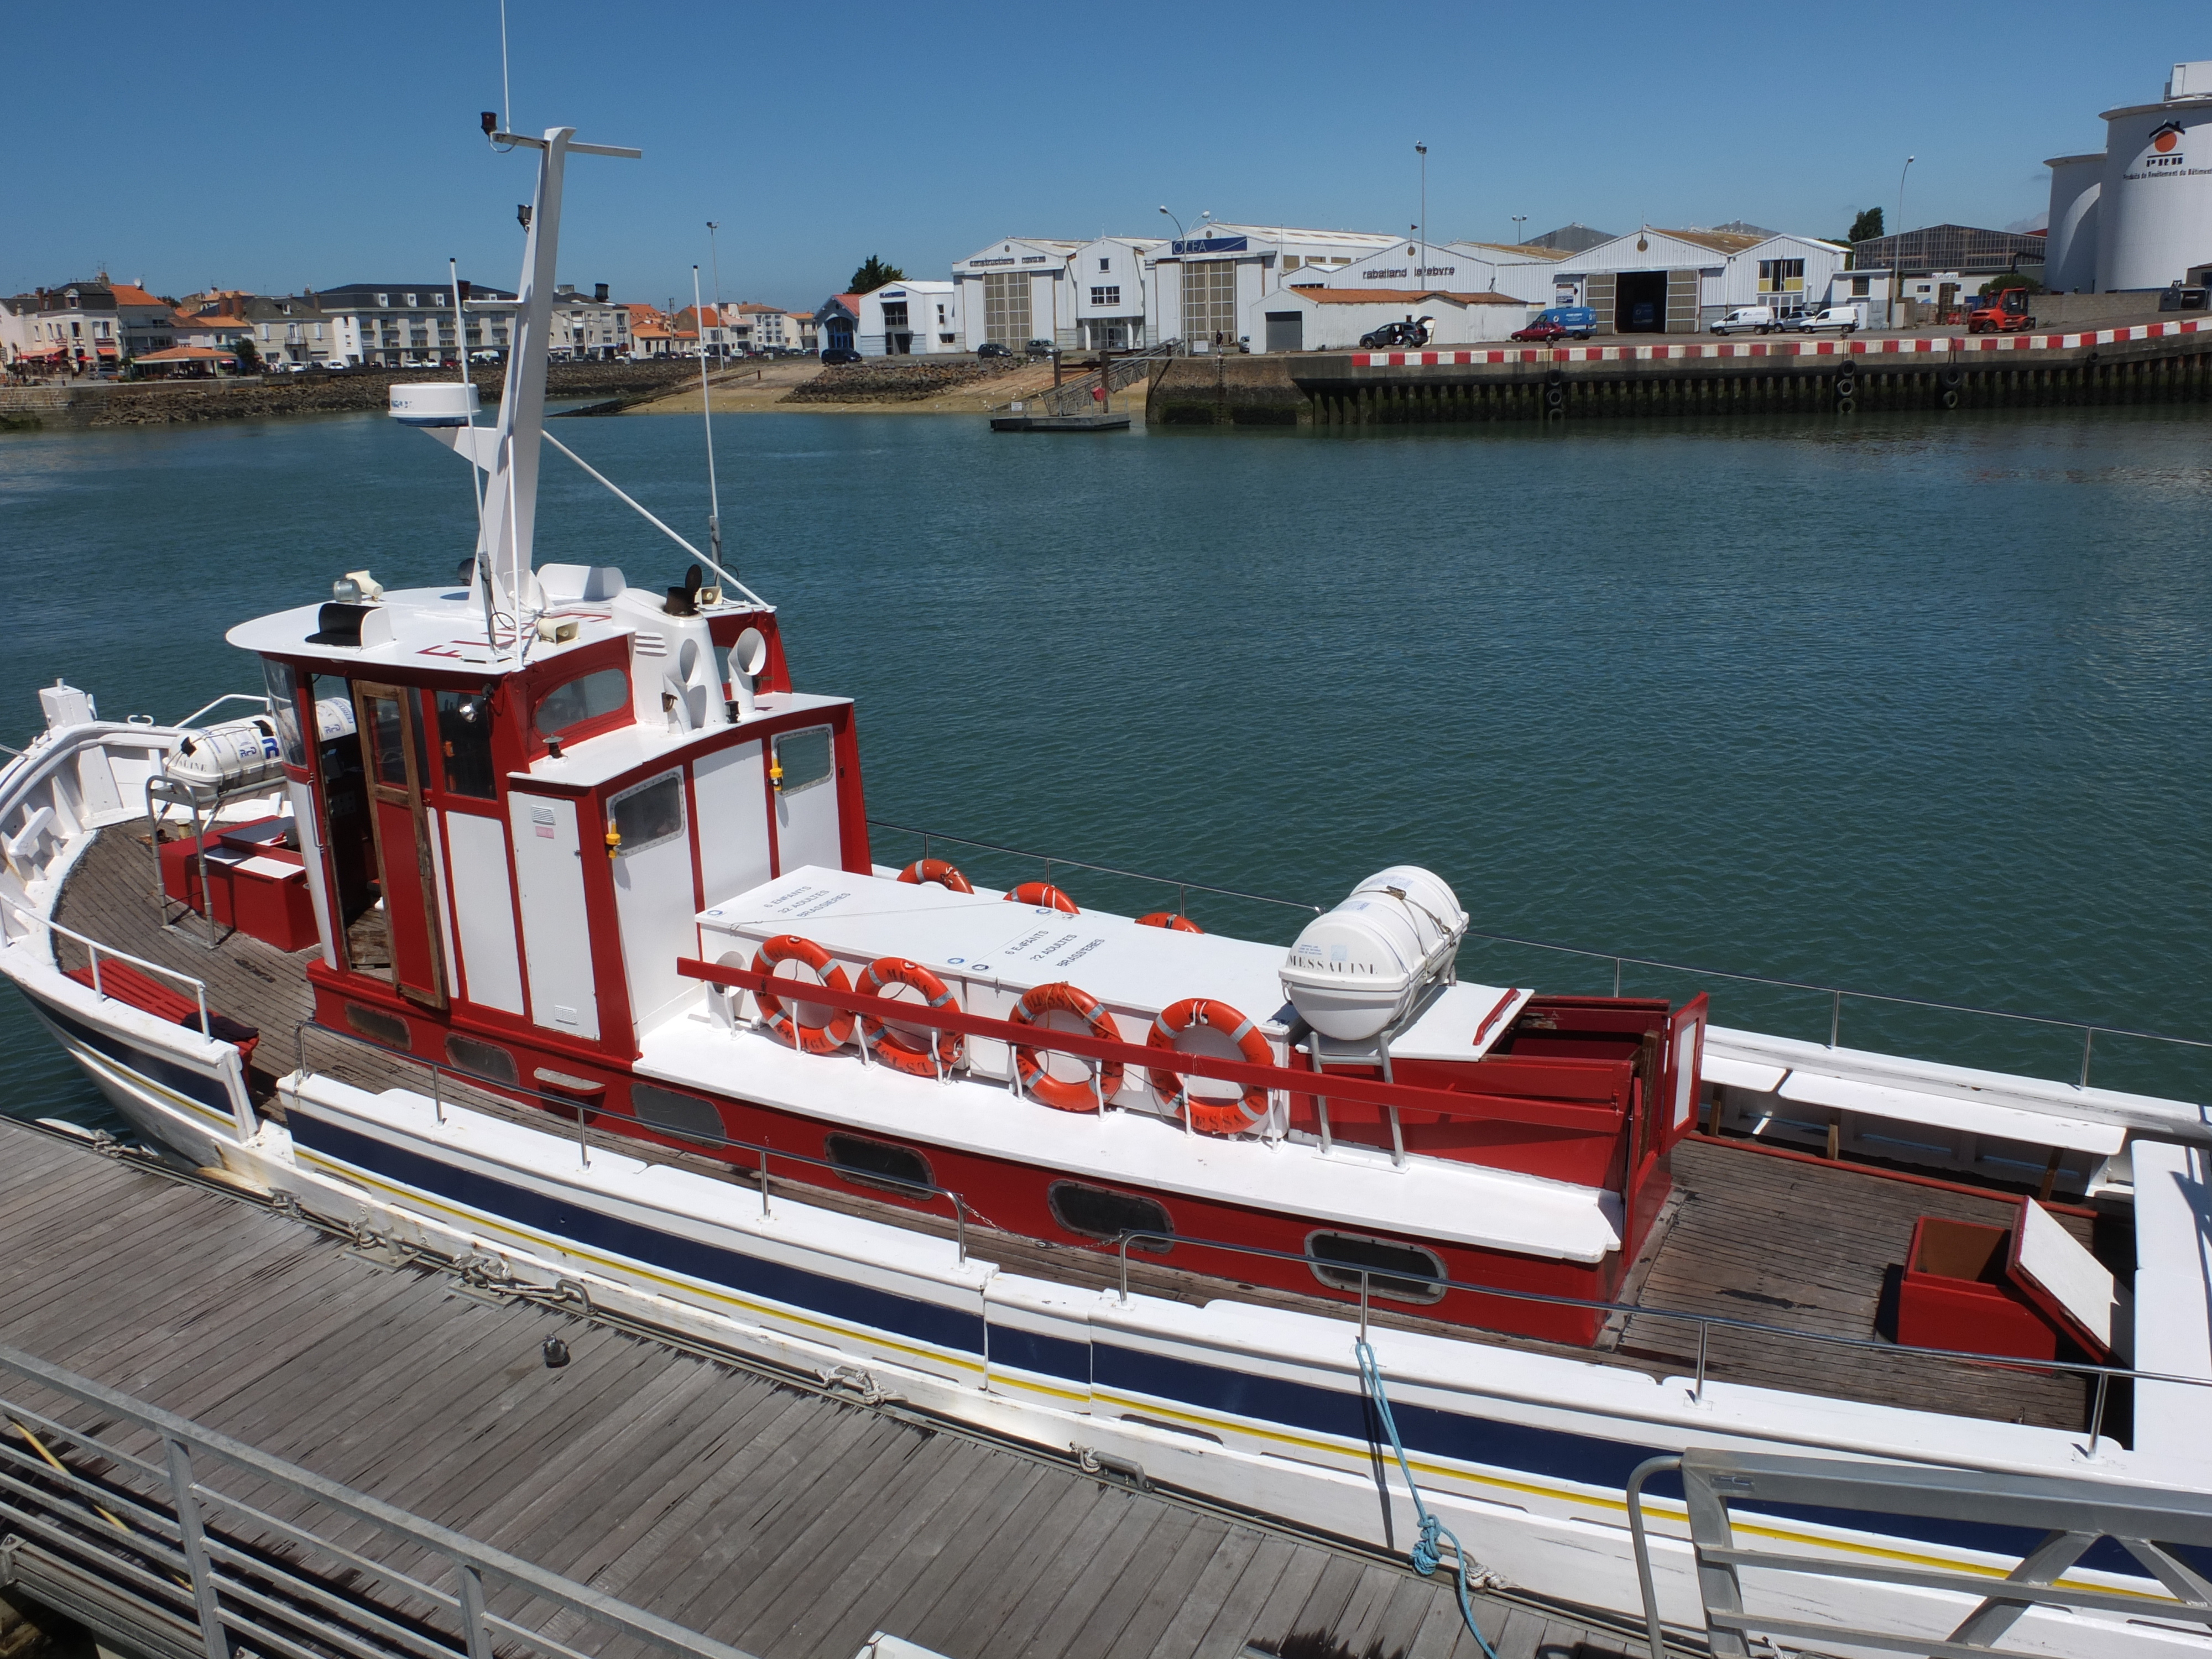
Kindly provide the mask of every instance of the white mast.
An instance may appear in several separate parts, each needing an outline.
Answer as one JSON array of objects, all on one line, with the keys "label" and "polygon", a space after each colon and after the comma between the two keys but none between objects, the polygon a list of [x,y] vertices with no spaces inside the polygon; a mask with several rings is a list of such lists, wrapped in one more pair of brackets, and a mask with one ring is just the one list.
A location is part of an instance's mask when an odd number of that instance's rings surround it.
[{"label": "white mast", "polygon": [[537,139],[495,131],[493,143],[537,149],[541,154],[536,191],[530,215],[496,437],[496,460],[486,504],[485,542],[515,622],[517,657],[519,660],[525,610],[531,603],[530,578],[550,327],[550,316],[555,283],[565,159],[571,153],[638,159],[638,149],[572,143],[574,128],[557,127]]}]

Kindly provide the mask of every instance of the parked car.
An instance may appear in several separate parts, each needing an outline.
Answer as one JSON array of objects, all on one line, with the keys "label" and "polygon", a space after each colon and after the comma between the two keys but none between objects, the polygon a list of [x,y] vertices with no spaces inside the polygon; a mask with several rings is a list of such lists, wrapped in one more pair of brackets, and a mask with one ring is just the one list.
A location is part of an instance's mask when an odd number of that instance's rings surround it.
[{"label": "parked car", "polygon": [[977,348],[976,355],[979,359],[1009,357],[1012,355],[1009,348],[1000,342],[987,341]]},{"label": "parked car", "polygon": [[1410,349],[1425,347],[1431,342],[1433,331],[1433,316],[1425,316],[1416,319],[1409,316],[1402,321],[1391,322],[1362,336],[1359,343],[1361,349],[1371,350]]},{"label": "parked car", "polygon": [[1771,307],[1759,306],[1734,308],[1711,326],[1710,331],[1716,336],[1725,336],[1740,332],[1771,333],[1778,327],[1775,311]]},{"label": "parked car", "polygon": [[1042,339],[1032,339],[1026,343],[1025,352],[1031,356],[1051,356],[1057,349],[1052,341]]},{"label": "parked car", "polygon": [[471,352],[470,358],[471,362],[476,363],[498,363],[501,360],[501,353],[495,349],[486,349]]},{"label": "parked car", "polygon": [[826,366],[860,363],[862,360],[861,354],[850,348],[831,346],[823,349],[819,354],[820,362]]},{"label": "parked car", "polygon": [[1589,339],[1595,333],[1596,313],[1589,307],[1556,307],[1541,311],[1525,328],[1513,332],[1510,337],[1516,340],[1546,343],[1565,337]]},{"label": "parked car", "polygon": [[1863,325],[1863,312],[1856,304],[1827,307],[1816,313],[1805,316],[1796,325],[1797,331],[1810,333],[1832,330],[1846,337]]}]

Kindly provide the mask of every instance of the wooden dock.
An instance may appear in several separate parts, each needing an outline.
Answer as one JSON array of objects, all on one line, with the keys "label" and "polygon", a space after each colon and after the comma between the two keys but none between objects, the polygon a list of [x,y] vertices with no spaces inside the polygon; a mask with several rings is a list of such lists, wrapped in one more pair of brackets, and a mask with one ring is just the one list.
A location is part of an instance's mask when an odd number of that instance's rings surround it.
[{"label": "wooden dock", "polygon": [[[1401,1564],[1079,1471],[1072,1462],[674,1346],[539,1303],[483,1300],[433,1267],[379,1265],[319,1229],[137,1155],[101,1156],[81,1141],[0,1118],[0,1340],[765,1659],[847,1659],[882,1631],[956,1659],[1481,1659],[1462,1626],[1448,1574],[1423,1580]],[[1478,1613],[1500,1659],[1621,1659],[1641,1638],[1625,1627],[1498,1595],[1478,1596]],[[557,1335],[570,1363],[549,1369],[541,1345]],[[379,1584],[363,1574],[353,1590],[375,1606]]]}]

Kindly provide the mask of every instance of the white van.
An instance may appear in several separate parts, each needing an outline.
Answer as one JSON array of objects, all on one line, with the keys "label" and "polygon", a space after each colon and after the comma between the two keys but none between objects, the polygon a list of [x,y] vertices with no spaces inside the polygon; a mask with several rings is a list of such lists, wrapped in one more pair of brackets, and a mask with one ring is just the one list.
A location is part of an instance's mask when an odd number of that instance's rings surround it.
[{"label": "white van", "polygon": [[1865,325],[1865,308],[1863,303],[1829,307],[1816,314],[1804,318],[1796,325],[1798,331],[1809,333],[1833,330],[1842,335],[1847,336]]},{"label": "white van", "polygon": [[1776,331],[1777,324],[1774,310],[1768,307],[1749,307],[1733,309],[1711,326],[1711,332],[1719,337],[1745,331],[1768,333]]}]

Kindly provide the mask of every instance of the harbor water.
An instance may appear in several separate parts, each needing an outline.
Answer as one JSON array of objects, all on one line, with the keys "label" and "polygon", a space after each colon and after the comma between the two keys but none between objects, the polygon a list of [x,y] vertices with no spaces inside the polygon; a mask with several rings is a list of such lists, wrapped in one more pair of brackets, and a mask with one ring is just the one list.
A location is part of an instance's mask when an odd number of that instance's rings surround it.
[{"label": "harbor water", "polygon": [[[742,576],[778,605],[799,686],[857,697],[871,811],[891,823],[1323,906],[1383,864],[1423,863],[1453,884],[1477,931],[1584,946],[1592,957],[1471,940],[1463,973],[1553,991],[1610,992],[1614,954],[2120,1028],[2211,1037],[2212,821],[2212,477],[2202,415],[2154,410],[1556,429],[1000,436],[959,417],[759,415],[717,427],[726,543]],[[175,720],[224,691],[259,690],[256,665],[222,638],[241,618],[327,597],[332,577],[365,566],[390,587],[445,582],[474,540],[466,474],[447,451],[377,416],[333,418],[0,437],[0,741],[19,745],[38,726],[37,687],[61,677],[96,694],[103,714]],[[1842,1041],[2074,1079],[2083,1033],[1846,998]],[[557,435],[689,536],[702,538],[708,497],[698,422],[642,417],[556,422]],[[687,556],[556,455],[546,455],[539,558],[617,564],[640,586],[678,580]],[[1626,994],[1713,994],[1716,1021],[1827,1040],[1834,997],[1626,963]],[[0,1106],[98,1121],[98,1098],[9,996],[0,1007]],[[2100,1034],[2094,1076],[2110,1085],[2212,1099],[2212,1054]],[[1206,927],[1288,941],[1300,912],[1194,890],[1188,908]],[[1079,900],[1115,909],[1175,908],[1176,891],[1056,864],[1050,874]],[[994,884],[1044,874],[1042,866],[945,840],[929,849]],[[921,851],[912,836],[878,830],[877,860],[903,864]]]}]

